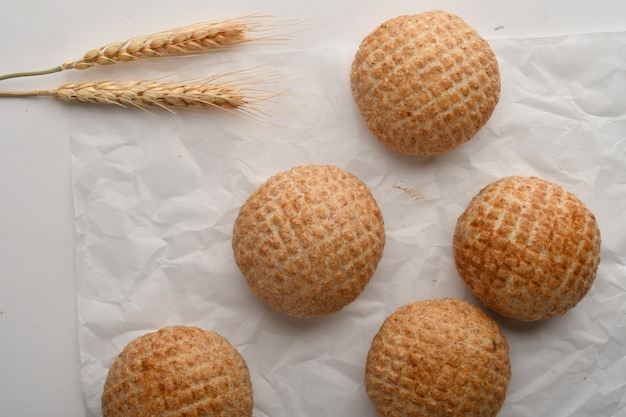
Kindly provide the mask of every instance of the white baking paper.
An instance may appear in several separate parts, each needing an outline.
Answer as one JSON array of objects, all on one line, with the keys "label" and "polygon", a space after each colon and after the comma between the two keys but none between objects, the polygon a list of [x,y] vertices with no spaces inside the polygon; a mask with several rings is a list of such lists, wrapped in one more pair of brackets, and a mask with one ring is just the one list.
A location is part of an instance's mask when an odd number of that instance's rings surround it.
[{"label": "white baking paper", "polygon": [[[626,33],[611,33],[536,39],[490,40],[501,65],[502,97],[489,123],[471,141],[440,157],[411,157],[398,154],[376,141],[366,128],[350,95],[349,70],[357,45],[327,45],[301,50],[288,45],[260,46],[199,59],[130,64],[79,76],[112,77],[141,69],[163,77],[186,65],[207,73],[244,69],[266,75],[265,89],[288,92],[262,107],[266,117],[235,117],[218,112],[169,113],[156,110],[153,116],[140,110],[101,105],[73,105],[70,130],[76,219],[79,335],[84,393],[90,416],[100,416],[100,396],[108,368],[126,343],[135,337],[167,325],[182,324],[212,329],[230,340],[248,362],[254,388],[256,417],[330,416],[359,417],[376,416],[364,389],[364,363],[371,341],[385,317],[401,305],[414,300],[454,296],[476,302],[457,275],[452,259],[451,242],[455,221],[473,195],[487,183],[507,175],[534,175],[557,183],[579,196],[595,214],[602,232],[602,260],[596,280],[587,297],[564,317],[533,323],[521,323],[494,315],[509,340],[513,375],[501,416],[614,416],[626,413]],[[370,187],[383,212],[387,236],[384,256],[372,280],[360,297],[340,312],[321,319],[294,319],[272,311],[250,292],[232,257],[231,232],[239,207],[262,182],[279,171],[309,163],[334,164],[357,175]]]}]

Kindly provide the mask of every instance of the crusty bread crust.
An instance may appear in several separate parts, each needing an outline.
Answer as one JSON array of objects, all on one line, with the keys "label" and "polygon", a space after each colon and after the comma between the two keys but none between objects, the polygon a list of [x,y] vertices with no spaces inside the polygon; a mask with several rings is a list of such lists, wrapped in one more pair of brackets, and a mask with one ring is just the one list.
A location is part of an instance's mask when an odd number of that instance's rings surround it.
[{"label": "crusty bread crust", "polygon": [[163,328],[156,332],[148,333],[133,340],[123,349],[111,367],[105,382],[102,398],[103,417],[150,417],[159,416],[180,417],[184,416],[241,417],[251,417],[253,408],[253,394],[249,372],[245,361],[235,348],[223,337],[213,332],[194,327],[174,326]]},{"label": "crusty bread crust", "polygon": [[328,165],[308,165],[295,167],[271,177],[252,194],[241,208],[234,226],[232,243],[235,260],[252,291],[273,309],[295,317],[318,317],[338,311],[358,297],[372,277],[382,256],[385,240],[384,224],[381,212],[368,187],[357,177],[337,167]]},{"label": "crusty bread crust", "polygon": [[471,139],[488,122],[500,97],[500,74],[495,54],[485,39],[458,16],[447,12],[436,10],[414,15],[400,16],[386,21],[364,38],[357,51],[351,68],[350,81],[353,96],[367,126],[377,138],[391,148],[406,154],[417,155],[441,154]]},{"label": "crusty bread crust", "polygon": [[490,417],[497,415],[504,402],[511,375],[508,343],[497,324],[481,310],[468,302],[453,297],[413,302],[402,306],[387,318],[374,338],[367,357],[365,382],[368,395],[380,417],[437,417],[441,416]]},{"label": "crusty bread crust", "polygon": [[588,292],[595,278],[600,259],[601,236],[594,215],[575,195],[556,184],[534,177],[509,176],[485,186],[471,201],[458,219],[453,239],[454,260],[459,274],[477,298],[490,308],[505,316],[526,321],[532,321],[562,315],[579,303]]}]

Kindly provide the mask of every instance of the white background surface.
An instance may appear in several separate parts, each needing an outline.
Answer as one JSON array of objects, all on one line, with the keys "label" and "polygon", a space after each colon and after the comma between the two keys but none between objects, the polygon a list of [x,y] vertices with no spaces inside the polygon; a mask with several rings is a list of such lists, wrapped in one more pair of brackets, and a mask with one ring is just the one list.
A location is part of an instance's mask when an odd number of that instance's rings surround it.
[{"label": "white background surface", "polygon": [[[54,105],[47,100],[4,100],[0,100],[0,119],[4,128],[0,140],[0,324],[0,413],[7,416],[71,416],[84,414],[78,356],[74,251],[74,226],[69,149],[68,125],[73,113],[70,106]],[[487,38],[527,37],[626,30],[626,8],[621,1],[536,1],[514,2],[482,1],[453,2],[439,1],[319,1],[308,3],[277,1],[242,1],[220,4],[204,1],[182,1],[176,2],[136,0],[132,2],[91,1],[17,1],[1,6],[0,73],[47,68],[76,57],[92,47],[123,37],[146,33],[145,28],[166,28],[197,21],[259,12],[274,15],[279,18],[310,20],[318,29],[300,34],[290,42],[302,48],[359,42],[366,33],[385,19],[401,14],[416,13],[433,8],[447,9],[462,16]],[[37,79],[3,81],[0,89],[47,88],[66,78],[61,74]]]}]

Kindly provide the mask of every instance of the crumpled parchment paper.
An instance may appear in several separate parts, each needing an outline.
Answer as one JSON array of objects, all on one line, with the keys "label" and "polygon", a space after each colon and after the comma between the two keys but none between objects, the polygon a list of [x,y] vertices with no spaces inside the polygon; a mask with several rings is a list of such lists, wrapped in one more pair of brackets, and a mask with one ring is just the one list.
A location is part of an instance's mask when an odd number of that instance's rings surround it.
[{"label": "crumpled parchment paper", "polygon": [[[457,275],[452,259],[451,240],[456,219],[474,194],[487,183],[507,175],[534,175],[557,183],[576,194],[594,212],[602,232],[602,259],[596,281],[585,299],[565,316],[535,323],[521,323],[494,315],[510,342],[513,375],[501,416],[616,416],[626,408],[626,33],[610,33],[535,39],[490,40],[501,66],[502,97],[489,123],[471,141],[442,156],[420,158],[403,156],[378,143],[366,128],[351,97],[348,73],[357,45],[324,45],[315,49],[249,47],[245,52],[230,51],[219,58],[228,69],[246,68],[275,75],[265,88],[290,91],[261,108],[268,114],[255,119],[212,112],[172,114],[155,109],[155,114],[103,105],[74,105],[70,127],[75,205],[79,333],[83,385],[89,416],[100,416],[100,396],[109,365],[129,340],[167,325],[186,324],[213,330],[228,338],[248,362],[255,394],[255,416],[376,416],[364,390],[364,364],[371,340],[386,316],[405,303],[420,299],[454,296],[476,302]],[[322,319],[298,320],[271,311],[249,291],[232,258],[231,231],[240,205],[267,177],[298,164],[334,164],[357,175],[370,187],[383,212],[388,237],[384,255],[373,279],[358,299],[340,312]],[[176,65],[197,65],[191,60],[168,64],[150,63],[150,70],[164,75]],[[133,71],[142,64],[129,64],[124,70]],[[215,67],[198,65],[210,73]]]}]

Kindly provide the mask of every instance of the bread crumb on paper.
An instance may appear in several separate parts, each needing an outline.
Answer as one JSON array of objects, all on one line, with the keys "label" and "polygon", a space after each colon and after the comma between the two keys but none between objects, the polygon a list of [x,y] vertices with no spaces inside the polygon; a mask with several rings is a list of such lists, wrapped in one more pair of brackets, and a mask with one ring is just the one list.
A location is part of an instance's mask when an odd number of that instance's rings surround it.
[{"label": "bread crumb on paper", "polygon": [[412,200],[417,201],[421,200],[425,198],[425,195],[423,191],[419,189],[415,188],[412,188],[405,186],[402,182],[401,180],[393,185],[393,188],[403,191],[405,194],[412,198]]}]

